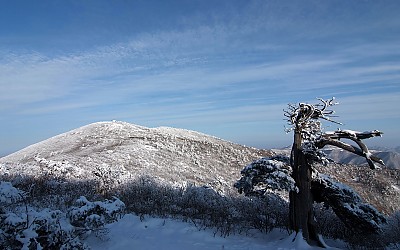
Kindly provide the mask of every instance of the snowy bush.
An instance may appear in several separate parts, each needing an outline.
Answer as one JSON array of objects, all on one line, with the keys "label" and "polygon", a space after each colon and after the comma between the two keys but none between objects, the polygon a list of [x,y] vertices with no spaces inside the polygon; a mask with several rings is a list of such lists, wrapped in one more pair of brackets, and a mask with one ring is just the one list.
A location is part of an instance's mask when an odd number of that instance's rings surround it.
[{"label": "snowy bush", "polygon": [[247,195],[251,195],[255,196],[262,195],[271,190],[286,190],[288,191],[296,189],[294,179],[290,176],[291,170],[288,158],[283,156],[277,156],[269,158],[262,158],[253,162],[244,168],[241,172],[242,178],[235,183],[234,187],[236,187],[241,194],[243,192]]},{"label": "snowy bush", "polygon": [[[23,192],[16,188],[9,182],[0,182],[0,204],[2,208],[0,212],[0,249],[85,249],[88,247],[81,242],[81,236],[85,236],[94,231],[102,230],[106,224],[116,221],[122,214],[126,205],[116,197],[110,200],[90,202],[83,196],[76,201],[78,206],[70,208],[68,214],[58,210],[54,210],[47,208],[41,210],[37,210],[28,204]],[[15,202],[20,201],[20,203]]]},{"label": "snowy bush", "polygon": [[155,181],[154,179],[148,176],[140,176],[129,182],[122,185],[118,192],[118,196],[123,200],[126,205],[126,209],[130,212],[133,212],[138,215],[144,215],[144,214],[161,216],[165,217],[179,213],[179,209],[175,206],[176,197],[179,197],[181,192],[180,188],[175,189],[168,185],[164,185]]},{"label": "snowy bush", "polygon": [[105,224],[114,222],[124,213],[125,205],[122,201],[115,197],[113,197],[113,200],[105,200],[104,202],[98,201],[93,202],[89,201],[82,195],[76,202],[79,207],[73,207],[69,210],[68,215],[72,225],[78,228],[84,232],[84,234],[88,233],[89,235],[94,229],[94,231],[103,229]]},{"label": "snowy bush", "polygon": [[214,228],[216,233],[225,236],[235,233],[245,233],[250,230],[256,229],[266,233],[276,227],[285,228],[288,224],[287,219],[288,207],[287,203],[279,197],[272,194],[266,197],[260,198],[236,197],[223,195],[208,187],[189,184],[185,186],[175,187],[166,184],[160,183],[149,177],[143,177],[139,177],[130,183],[125,184],[120,191],[119,197],[125,202],[128,212],[133,212],[139,215],[147,215],[176,218],[194,223],[199,229],[210,228]]},{"label": "snowy bush", "polygon": [[74,227],[67,221],[65,214],[58,210],[45,209],[38,211],[28,205],[16,204],[13,206],[4,206],[12,202],[21,201],[24,197],[23,192],[15,188],[8,182],[0,182],[0,193],[2,209],[0,212],[0,248],[5,249],[84,249],[87,247],[76,238]]},{"label": "snowy bush", "polygon": [[0,204],[4,203],[5,204],[9,204],[20,200],[24,198],[25,195],[24,192],[12,186],[13,185],[9,182],[2,182],[4,181],[0,182]]},{"label": "snowy bush", "polygon": [[73,181],[60,178],[54,178],[54,176],[45,176],[41,175],[37,176],[22,175],[18,175],[14,175],[2,176],[2,180],[12,183],[12,186],[18,189],[24,194],[30,194],[25,197],[25,201],[32,205],[34,207],[44,207],[52,209],[66,211],[69,206],[73,205],[80,196],[84,196],[90,199],[97,199],[101,198],[97,192],[97,183],[93,180],[73,180]]},{"label": "snowy bush", "polygon": [[120,184],[123,174],[124,171],[121,168],[121,166],[117,166],[111,167],[109,165],[105,164],[100,164],[102,165],[97,165],[93,167],[92,173],[95,177],[95,179],[98,183],[98,193],[102,194],[103,195],[108,195],[116,184]]},{"label": "snowy bush", "polygon": [[347,239],[346,237],[352,233],[344,223],[339,219],[331,208],[327,207],[322,204],[316,203],[318,204],[314,204],[314,211],[315,219],[319,229],[319,233],[325,237],[332,239],[343,239],[341,240]]},{"label": "snowy bush", "polygon": [[86,246],[80,242],[76,235],[75,229],[69,222],[66,218],[65,214],[58,210],[53,210],[45,209],[39,212],[32,211],[31,217],[33,218],[30,228],[32,235],[37,235],[35,241],[39,245],[44,248],[76,249],[86,249]]},{"label": "snowy bush", "polygon": [[34,158],[36,163],[38,163],[40,168],[40,174],[46,176],[51,176],[54,178],[78,178],[83,175],[82,169],[79,168],[71,164],[67,161],[66,160],[60,161],[48,160],[44,158],[40,158],[38,156]]}]

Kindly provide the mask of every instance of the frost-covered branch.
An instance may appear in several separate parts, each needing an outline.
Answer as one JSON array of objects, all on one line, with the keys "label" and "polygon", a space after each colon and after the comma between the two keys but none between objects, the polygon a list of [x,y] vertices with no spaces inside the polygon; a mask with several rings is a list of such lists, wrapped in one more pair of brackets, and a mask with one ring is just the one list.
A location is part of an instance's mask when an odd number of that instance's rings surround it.
[{"label": "frost-covered branch", "polygon": [[[322,148],[327,145],[330,145],[338,147],[350,152],[366,158],[367,162],[371,169],[380,168],[374,162],[384,165],[384,162],[380,158],[375,156],[370,152],[368,148],[361,140],[371,138],[373,137],[382,136],[383,133],[377,130],[372,131],[360,132],[348,130],[339,130],[337,131],[324,133],[320,138],[320,139],[315,142],[315,146],[318,148]],[[353,141],[360,147],[358,148],[349,144],[339,141],[342,139],[348,139]]]},{"label": "frost-covered branch", "polygon": [[284,115],[287,119],[288,123],[293,127],[291,128],[297,131],[301,131],[314,130],[312,131],[320,130],[320,125],[318,119],[322,119],[339,124],[342,124],[331,119],[335,111],[327,109],[330,107],[339,104],[333,101],[336,99],[334,98],[327,100],[320,98],[317,99],[322,103],[315,104],[299,103],[297,106],[293,104],[288,104],[288,109],[284,111]]}]

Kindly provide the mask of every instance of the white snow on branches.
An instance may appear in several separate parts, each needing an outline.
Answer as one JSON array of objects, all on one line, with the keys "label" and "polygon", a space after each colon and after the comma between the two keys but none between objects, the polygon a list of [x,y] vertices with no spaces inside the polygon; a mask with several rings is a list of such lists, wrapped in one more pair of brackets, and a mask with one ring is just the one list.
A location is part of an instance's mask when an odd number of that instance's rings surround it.
[{"label": "white snow on branches", "polygon": [[13,185],[9,182],[0,182],[0,203],[4,203],[9,204],[22,199],[24,196],[24,192],[21,191],[12,186]]},{"label": "white snow on branches", "polygon": [[285,191],[296,190],[294,179],[290,175],[291,169],[288,163],[288,157],[276,156],[269,158],[262,158],[253,162],[244,168],[241,172],[242,178],[236,182],[234,186],[237,188],[240,193],[243,192],[247,195],[262,195],[267,192],[273,190]]}]

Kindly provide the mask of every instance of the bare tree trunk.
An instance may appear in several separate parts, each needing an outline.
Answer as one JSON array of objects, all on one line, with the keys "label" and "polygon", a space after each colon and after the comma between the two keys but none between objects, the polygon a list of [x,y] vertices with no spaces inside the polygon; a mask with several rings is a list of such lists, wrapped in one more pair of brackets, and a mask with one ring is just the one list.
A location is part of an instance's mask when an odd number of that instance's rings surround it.
[{"label": "bare tree trunk", "polygon": [[290,205],[289,203],[290,223],[291,229],[298,233],[301,231],[304,238],[310,245],[317,245],[324,248],[324,244],[320,240],[316,230],[313,211],[313,199],[311,191],[311,179],[312,170],[310,165],[307,161],[307,158],[301,147],[302,141],[301,133],[295,133],[294,143],[292,148],[291,165],[293,170],[292,177],[295,180],[298,190],[289,192]]}]

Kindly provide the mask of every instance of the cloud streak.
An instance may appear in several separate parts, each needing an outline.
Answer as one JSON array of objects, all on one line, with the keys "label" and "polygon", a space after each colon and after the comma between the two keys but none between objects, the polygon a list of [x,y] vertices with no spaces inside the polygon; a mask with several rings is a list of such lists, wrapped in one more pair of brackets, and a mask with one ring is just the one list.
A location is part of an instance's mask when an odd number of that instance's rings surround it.
[{"label": "cloud streak", "polygon": [[[240,93],[255,94],[254,100],[259,100],[262,96],[256,93],[262,92],[266,100],[275,94],[286,95],[275,91],[282,88],[288,89],[289,98],[297,93],[303,95],[308,91],[316,91],[323,95],[324,89],[335,87],[338,94],[355,92],[359,86],[379,83],[399,91],[393,84],[400,81],[400,62],[379,62],[362,65],[354,63],[366,57],[364,49],[348,48],[351,54],[330,52],[328,55],[308,54],[301,56],[286,55],[278,60],[254,64],[236,65],[236,61],[230,62],[226,65],[217,65],[209,54],[198,54],[193,58],[185,56],[185,47],[177,54],[171,52],[161,53],[151,51],[163,50],[165,45],[159,42],[165,40],[180,40],[179,34],[174,33],[172,39],[170,34],[164,34],[167,38],[156,37],[154,42],[149,42],[146,49],[132,42],[103,47],[80,54],[50,58],[36,53],[10,57],[2,61],[0,72],[3,76],[0,82],[4,89],[0,95],[3,106],[14,104],[14,106],[46,103],[46,101],[70,97],[85,104],[64,105],[61,101],[60,109],[85,107],[88,100],[98,100],[91,103],[106,104],[121,101],[131,98],[143,99],[149,96],[157,96],[161,99],[187,92],[190,97],[204,97],[204,92],[216,99],[223,99],[227,96],[247,99],[250,104],[253,99],[245,96],[240,97]],[[372,58],[385,57],[389,51],[382,50],[378,55],[375,50]],[[33,113],[37,113],[40,108],[34,107]],[[85,96],[79,95],[79,92],[86,92]],[[57,111],[57,105],[50,110]],[[185,38],[188,34],[182,34]],[[197,58],[207,58],[202,60]],[[29,113],[29,109],[24,112]]]},{"label": "cloud streak", "polygon": [[[66,120],[79,120],[83,123],[98,120],[121,119],[150,126],[167,125],[196,129],[213,133],[211,127],[219,127],[218,132],[232,138],[235,130],[254,139],[257,133],[266,133],[264,127],[271,127],[270,136],[281,132],[284,124],[282,110],[290,102],[312,100],[316,97],[330,98],[334,94],[349,109],[342,109],[344,119],[352,121],[361,118],[362,109],[367,109],[372,116],[380,119],[399,118],[397,113],[391,109],[400,93],[400,48],[397,37],[389,31],[399,23],[399,19],[390,14],[378,20],[372,12],[361,13],[369,6],[363,5],[360,9],[342,8],[342,3],[337,6],[311,1],[304,4],[254,1],[239,7],[233,5],[225,11],[213,10],[186,16],[180,24],[174,28],[145,31],[124,36],[120,41],[101,45],[94,44],[83,50],[78,49],[63,53],[54,53],[43,51],[21,50],[10,53],[10,49],[0,48],[0,117],[18,117],[22,120],[58,116]],[[374,32],[381,35],[382,39],[369,39]],[[336,15],[341,16],[339,20],[332,18]],[[378,8],[384,8],[380,4],[374,3]],[[245,130],[252,123],[250,132]],[[391,24],[386,26],[385,20]]]}]

